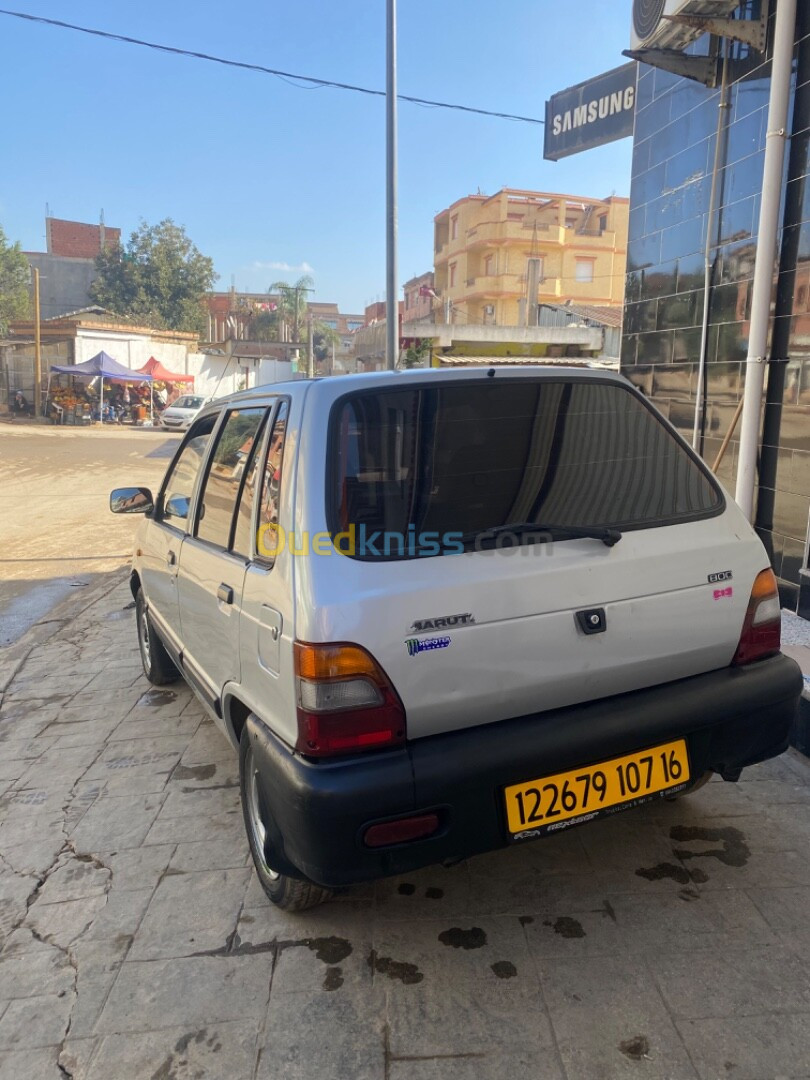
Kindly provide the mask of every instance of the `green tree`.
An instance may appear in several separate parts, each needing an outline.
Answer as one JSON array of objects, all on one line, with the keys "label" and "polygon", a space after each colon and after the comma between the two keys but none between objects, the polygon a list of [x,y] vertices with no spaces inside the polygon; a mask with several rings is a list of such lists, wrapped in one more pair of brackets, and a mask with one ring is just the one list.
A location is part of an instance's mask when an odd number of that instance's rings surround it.
[{"label": "green tree", "polygon": [[8,331],[8,322],[15,319],[25,319],[30,313],[30,301],[28,287],[30,279],[30,271],[28,263],[21,251],[19,242],[12,244],[7,241],[4,231],[0,225],[0,338],[5,337]]},{"label": "green tree", "polygon": [[277,341],[279,337],[279,316],[277,311],[261,311],[252,318],[250,326],[250,336],[252,340],[259,341]]},{"label": "green tree", "polygon": [[286,326],[288,333],[288,340],[295,342],[301,342],[305,340],[307,324],[307,294],[313,289],[314,279],[309,275],[303,275],[292,285],[284,281],[278,281],[271,284],[268,288],[268,292],[277,295],[277,316],[280,329],[282,324]]},{"label": "green tree", "polygon": [[429,361],[432,344],[431,339],[423,338],[415,341],[401,356],[401,366],[407,369],[426,366],[426,360]]},{"label": "green tree", "polygon": [[331,361],[333,347],[337,348],[342,341],[338,332],[322,322],[316,321],[313,325],[313,339],[314,355],[317,362]]},{"label": "green tree", "polygon": [[205,294],[211,290],[217,277],[212,259],[202,254],[188,237],[183,227],[176,225],[168,218],[155,225],[144,222],[132,233],[126,247],[118,246],[102,251],[96,261],[98,276],[91,287],[91,296],[95,302],[119,315],[156,328],[189,331],[205,334],[206,314],[203,302]]}]

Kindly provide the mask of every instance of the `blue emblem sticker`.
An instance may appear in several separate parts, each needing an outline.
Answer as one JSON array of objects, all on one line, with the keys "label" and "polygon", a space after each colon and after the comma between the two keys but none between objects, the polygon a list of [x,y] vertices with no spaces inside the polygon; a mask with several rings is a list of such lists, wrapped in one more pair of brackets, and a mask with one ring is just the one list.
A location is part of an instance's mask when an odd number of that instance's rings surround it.
[{"label": "blue emblem sticker", "polygon": [[422,640],[414,638],[407,639],[405,643],[407,647],[410,656],[415,656],[422,652],[430,651],[447,648],[451,643],[450,637],[441,637]]}]

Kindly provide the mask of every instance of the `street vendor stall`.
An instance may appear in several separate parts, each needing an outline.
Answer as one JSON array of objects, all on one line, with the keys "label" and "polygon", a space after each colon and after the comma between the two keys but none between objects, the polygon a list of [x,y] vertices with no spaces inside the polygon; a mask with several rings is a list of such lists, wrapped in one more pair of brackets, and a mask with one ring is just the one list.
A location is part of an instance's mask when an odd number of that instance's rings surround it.
[{"label": "street vendor stall", "polygon": [[165,368],[163,364],[154,357],[150,357],[150,359],[137,371],[151,375],[154,380],[171,384],[185,384],[193,388],[194,380],[194,376],[172,372]]},{"label": "street vendor stall", "polygon": [[99,416],[103,421],[104,409],[104,379],[120,383],[153,383],[153,378],[151,374],[126,368],[111,357],[106,352],[101,351],[89,360],[76,365],[51,365],[46,400],[50,400],[50,383],[53,374],[69,375],[89,379],[99,378]]},{"label": "street vendor stall", "polygon": [[154,380],[153,387],[159,408],[164,408],[181,394],[189,391],[193,391],[195,378],[190,374],[183,374],[171,371],[164,366],[159,360],[152,356],[139,370],[140,372],[150,374]]}]

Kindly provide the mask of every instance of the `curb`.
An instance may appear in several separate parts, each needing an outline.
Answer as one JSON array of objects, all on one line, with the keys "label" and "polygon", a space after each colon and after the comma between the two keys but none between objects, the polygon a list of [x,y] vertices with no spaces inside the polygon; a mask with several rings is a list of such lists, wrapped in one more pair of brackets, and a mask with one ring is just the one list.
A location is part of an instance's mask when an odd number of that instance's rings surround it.
[{"label": "curb", "polygon": [[4,649],[0,649],[0,700],[34,648],[52,639],[67,625],[105,597],[126,580],[130,572],[129,566],[100,574],[100,580],[84,590],[63,600],[26,632],[15,642]]}]

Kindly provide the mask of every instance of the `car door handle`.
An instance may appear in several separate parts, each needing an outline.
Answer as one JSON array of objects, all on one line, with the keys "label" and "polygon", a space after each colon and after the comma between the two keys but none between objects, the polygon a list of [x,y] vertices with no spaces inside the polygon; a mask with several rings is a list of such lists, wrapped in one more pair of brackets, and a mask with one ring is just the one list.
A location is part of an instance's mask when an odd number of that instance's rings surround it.
[{"label": "car door handle", "polygon": [[176,555],[173,551],[169,550],[166,557],[167,564],[170,566],[176,565]]},{"label": "car door handle", "polygon": [[233,604],[234,594],[233,588],[223,582],[217,589],[217,599],[228,605]]}]

